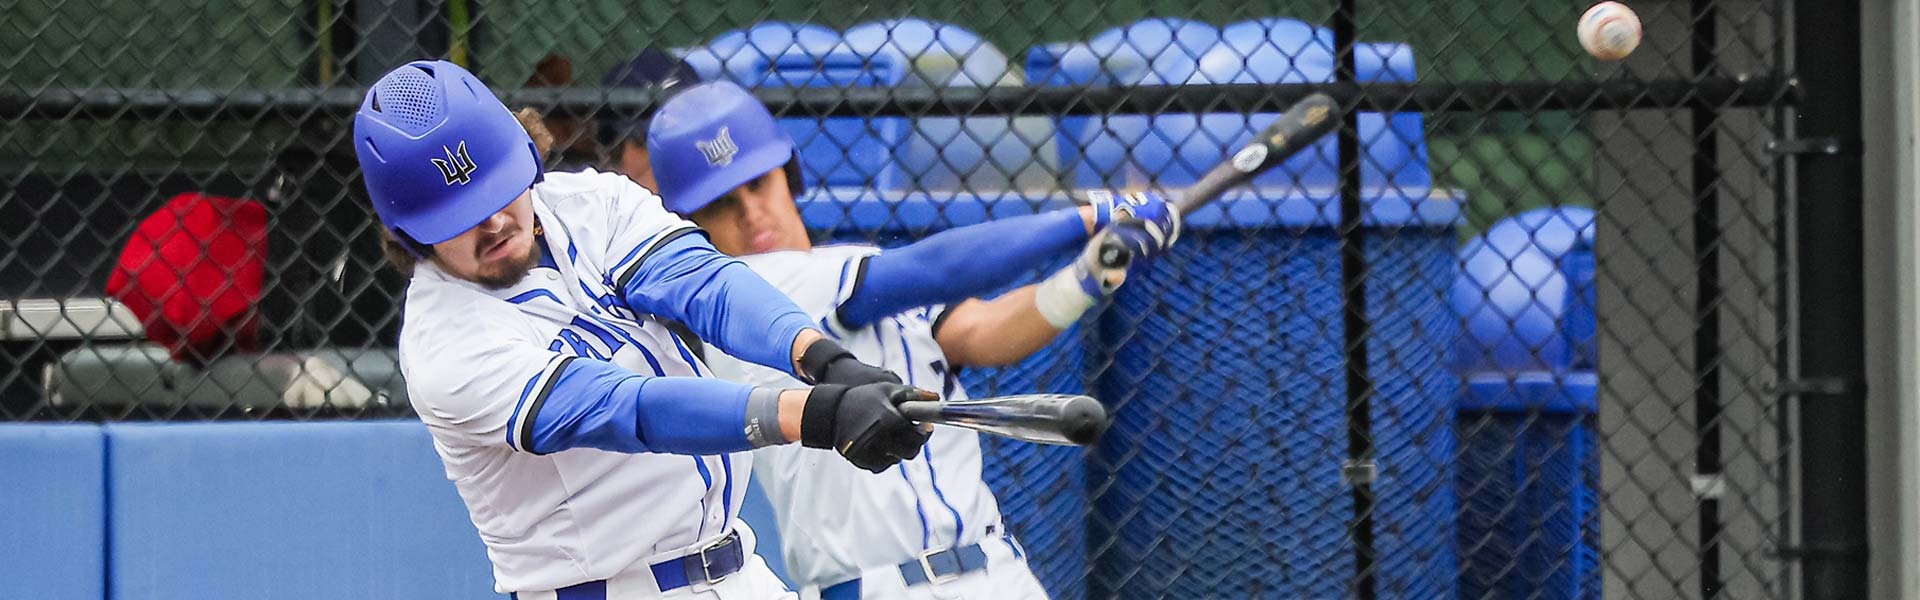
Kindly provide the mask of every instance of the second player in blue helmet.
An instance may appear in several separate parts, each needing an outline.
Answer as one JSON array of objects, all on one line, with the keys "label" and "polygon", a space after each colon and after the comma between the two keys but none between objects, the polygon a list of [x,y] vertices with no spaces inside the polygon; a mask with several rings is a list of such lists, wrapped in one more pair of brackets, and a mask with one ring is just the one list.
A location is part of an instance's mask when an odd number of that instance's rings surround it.
[{"label": "second player in blue helmet", "polygon": [[[695,226],[665,210],[654,194],[616,174],[543,172],[529,136],[489,89],[461,67],[442,61],[418,61],[400,67],[373,84],[355,120],[353,144],[380,222],[409,248],[394,264],[409,273],[398,358],[414,406],[487,547],[498,591],[524,599],[789,598],[795,597],[753,552],[755,537],[737,515],[753,460],[749,449],[795,442],[835,452],[854,468],[878,472],[919,453],[928,433],[900,415],[895,405],[917,393],[828,340],[808,316],[746,266],[716,251]],[[703,339],[744,360],[818,385],[763,387],[720,381],[664,325],[665,318],[683,322]]]},{"label": "second player in blue helmet", "polygon": [[[787,192],[796,198],[803,190],[797,147],[755,97],[731,81],[699,84],[682,92],[656,114],[648,130],[649,147],[660,144],[680,151],[660,153],[652,157],[660,192],[669,210],[686,216],[737,187],[777,170]],[[701,107],[702,114],[690,114],[687,107]]]},{"label": "second player in blue helmet", "polygon": [[[1090,205],[951,229],[903,247],[882,250],[868,245],[813,246],[796,204],[800,189],[794,145],[755,96],[731,82],[714,82],[689,89],[661,106],[648,132],[653,165],[666,206],[708,230],[716,247],[750,265],[865,362],[882,366],[910,385],[939,391],[950,401],[969,397],[955,376],[962,368],[1011,365],[1044,347],[1102,297],[1123,283],[1127,272],[1100,267],[1094,253],[1105,236],[1113,236],[1135,249],[1136,269],[1166,251],[1178,237],[1179,215],[1158,195],[1092,192]],[[1022,599],[1047,596],[1025,562],[1024,550],[1002,521],[997,499],[981,479],[983,461],[977,432],[936,426],[919,457],[899,463],[878,476],[821,460],[818,452],[781,448],[756,450],[755,473],[776,511],[790,573],[809,597],[837,600],[860,598]],[[734,381],[769,387],[796,384],[789,374],[710,351],[714,374]],[[1067,266],[1038,284],[1015,286],[1026,273],[1069,258]]]}]

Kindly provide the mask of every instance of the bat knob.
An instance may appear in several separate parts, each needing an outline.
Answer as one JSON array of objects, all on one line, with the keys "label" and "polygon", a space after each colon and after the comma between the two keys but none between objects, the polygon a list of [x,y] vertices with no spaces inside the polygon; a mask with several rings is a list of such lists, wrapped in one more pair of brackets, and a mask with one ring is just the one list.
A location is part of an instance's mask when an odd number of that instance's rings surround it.
[{"label": "bat knob", "polygon": [[1097,251],[1097,260],[1104,269],[1126,269],[1130,263],[1132,258],[1132,252],[1122,241],[1111,235],[1105,235],[1102,240]]},{"label": "bat knob", "polygon": [[1103,405],[1096,399],[1088,396],[1077,396],[1059,406],[1059,420],[1063,437],[1074,444],[1083,446],[1091,444],[1101,436],[1108,424],[1108,414]]}]

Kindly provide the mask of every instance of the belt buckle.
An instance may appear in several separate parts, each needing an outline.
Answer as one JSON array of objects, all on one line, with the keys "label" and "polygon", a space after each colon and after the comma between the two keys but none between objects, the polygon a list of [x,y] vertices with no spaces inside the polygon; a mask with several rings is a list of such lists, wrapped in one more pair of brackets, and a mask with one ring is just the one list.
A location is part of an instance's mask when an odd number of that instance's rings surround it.
[{"label": "belt buckle", "polygon": [[953,550],[951,548],[941,550],[930,550],[921,552],[917,557],[917,561],[925,574],[930,584],[936,586],[959,579],[964,574],[961,567],[958,563],[958,557],[956,553],[956,569],[954,573],[947,575],[938,575],[929,561],[929,557]]},{"label": "belt buckle", "polygon": [[734,535],[730,534],[700,550],[698,554],[702,568],[702,576],[706,584],[711,585],[723,581],[730,574],[723,574],[718,577],[714,577],[711,571],[711,562],[708,556],[709,552],[726,546],[735,541]]}]

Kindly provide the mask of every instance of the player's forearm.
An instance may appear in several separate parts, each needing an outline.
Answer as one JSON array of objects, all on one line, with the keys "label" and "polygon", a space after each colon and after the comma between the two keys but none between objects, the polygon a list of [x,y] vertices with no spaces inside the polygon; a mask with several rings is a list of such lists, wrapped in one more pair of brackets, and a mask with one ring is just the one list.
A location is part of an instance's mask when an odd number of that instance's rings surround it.
[{"label": "player's forearm", "polygon": [[936,339],[948,361],[957,366],[993,367],[1016,363],[1049,344],[1063,330],[1048,321],[1036,307],[1035,300],[1037,284],[1019,288],[992,300],[969,300],[950,309],[942,320]]},{"label": "player's forearm", "polygon": [[578,447],[626,453],[653,452],[700,455],[742,451],[761,445],[754,440],[752,401],[756,394],[770,399],[775,392],[709,378],[641,376],[604,361],[574,358],[560,360],[551,376],[535,378],[510,425],[509,439],[517,448],[542,455]]},{"label": "player's forearm", "polygon": [[1096,219],[1090,207],[993,221],[942,232],[910,245],[882,252],[866,260],[861,282],[835,313],[842,324],[853,329],[913,308],[953,302],[1006,288],[1032,269],[1045,265],[1086,242]]},{"label": "player's forearm", "polygon": [[798,333],[794,339],[791,348],[789,372],[796,374],[804,373],[802,361],[811,344],[825,338],[823,334],[817,329],[807,328]]},{"label": "player's forearm", "polygon": [[713,249],[705,237],[689,234],[664,243],[642,260],[635,275],[622,286],[625,299],[636,309],[683,322],[705,341],[742,360],[796,374],[797,357],[806,347],[800,338],[814,324],[792,301],[740,262]]}]

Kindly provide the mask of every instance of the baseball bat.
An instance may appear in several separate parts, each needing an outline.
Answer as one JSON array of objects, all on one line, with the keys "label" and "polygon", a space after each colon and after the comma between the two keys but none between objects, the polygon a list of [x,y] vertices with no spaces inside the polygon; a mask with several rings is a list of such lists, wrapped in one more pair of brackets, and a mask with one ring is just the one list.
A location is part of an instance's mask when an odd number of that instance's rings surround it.
[{"label": "baseball bat", "polygon": [[[918,400],[902,402],[898,406],[903,416],[917,422],[951,425],[1028,442],[1059,445],[1087,445],[1096,440],[1108,425],[1107,411],[1096,399],[1084,395],[1032,394],[958,401]],[[929,392],[922,397],[938,398]]]},{"label": "baseball bat", "polygon": [[[1314,93],[1288,108],[1280,117],[1223,162],[1209,170],[1173,204],[1182,215],[1188,215],[1217,199],[1229,189],[1245,184],[1310,146],[1339,125],[1341,108],[1333,98],[1323,93]],[[1124,268],[1131,260],[1131,252],[1118,240],[1108,235],[1102,242],[1098,257],[1102,265],[1109,268]]]}]

